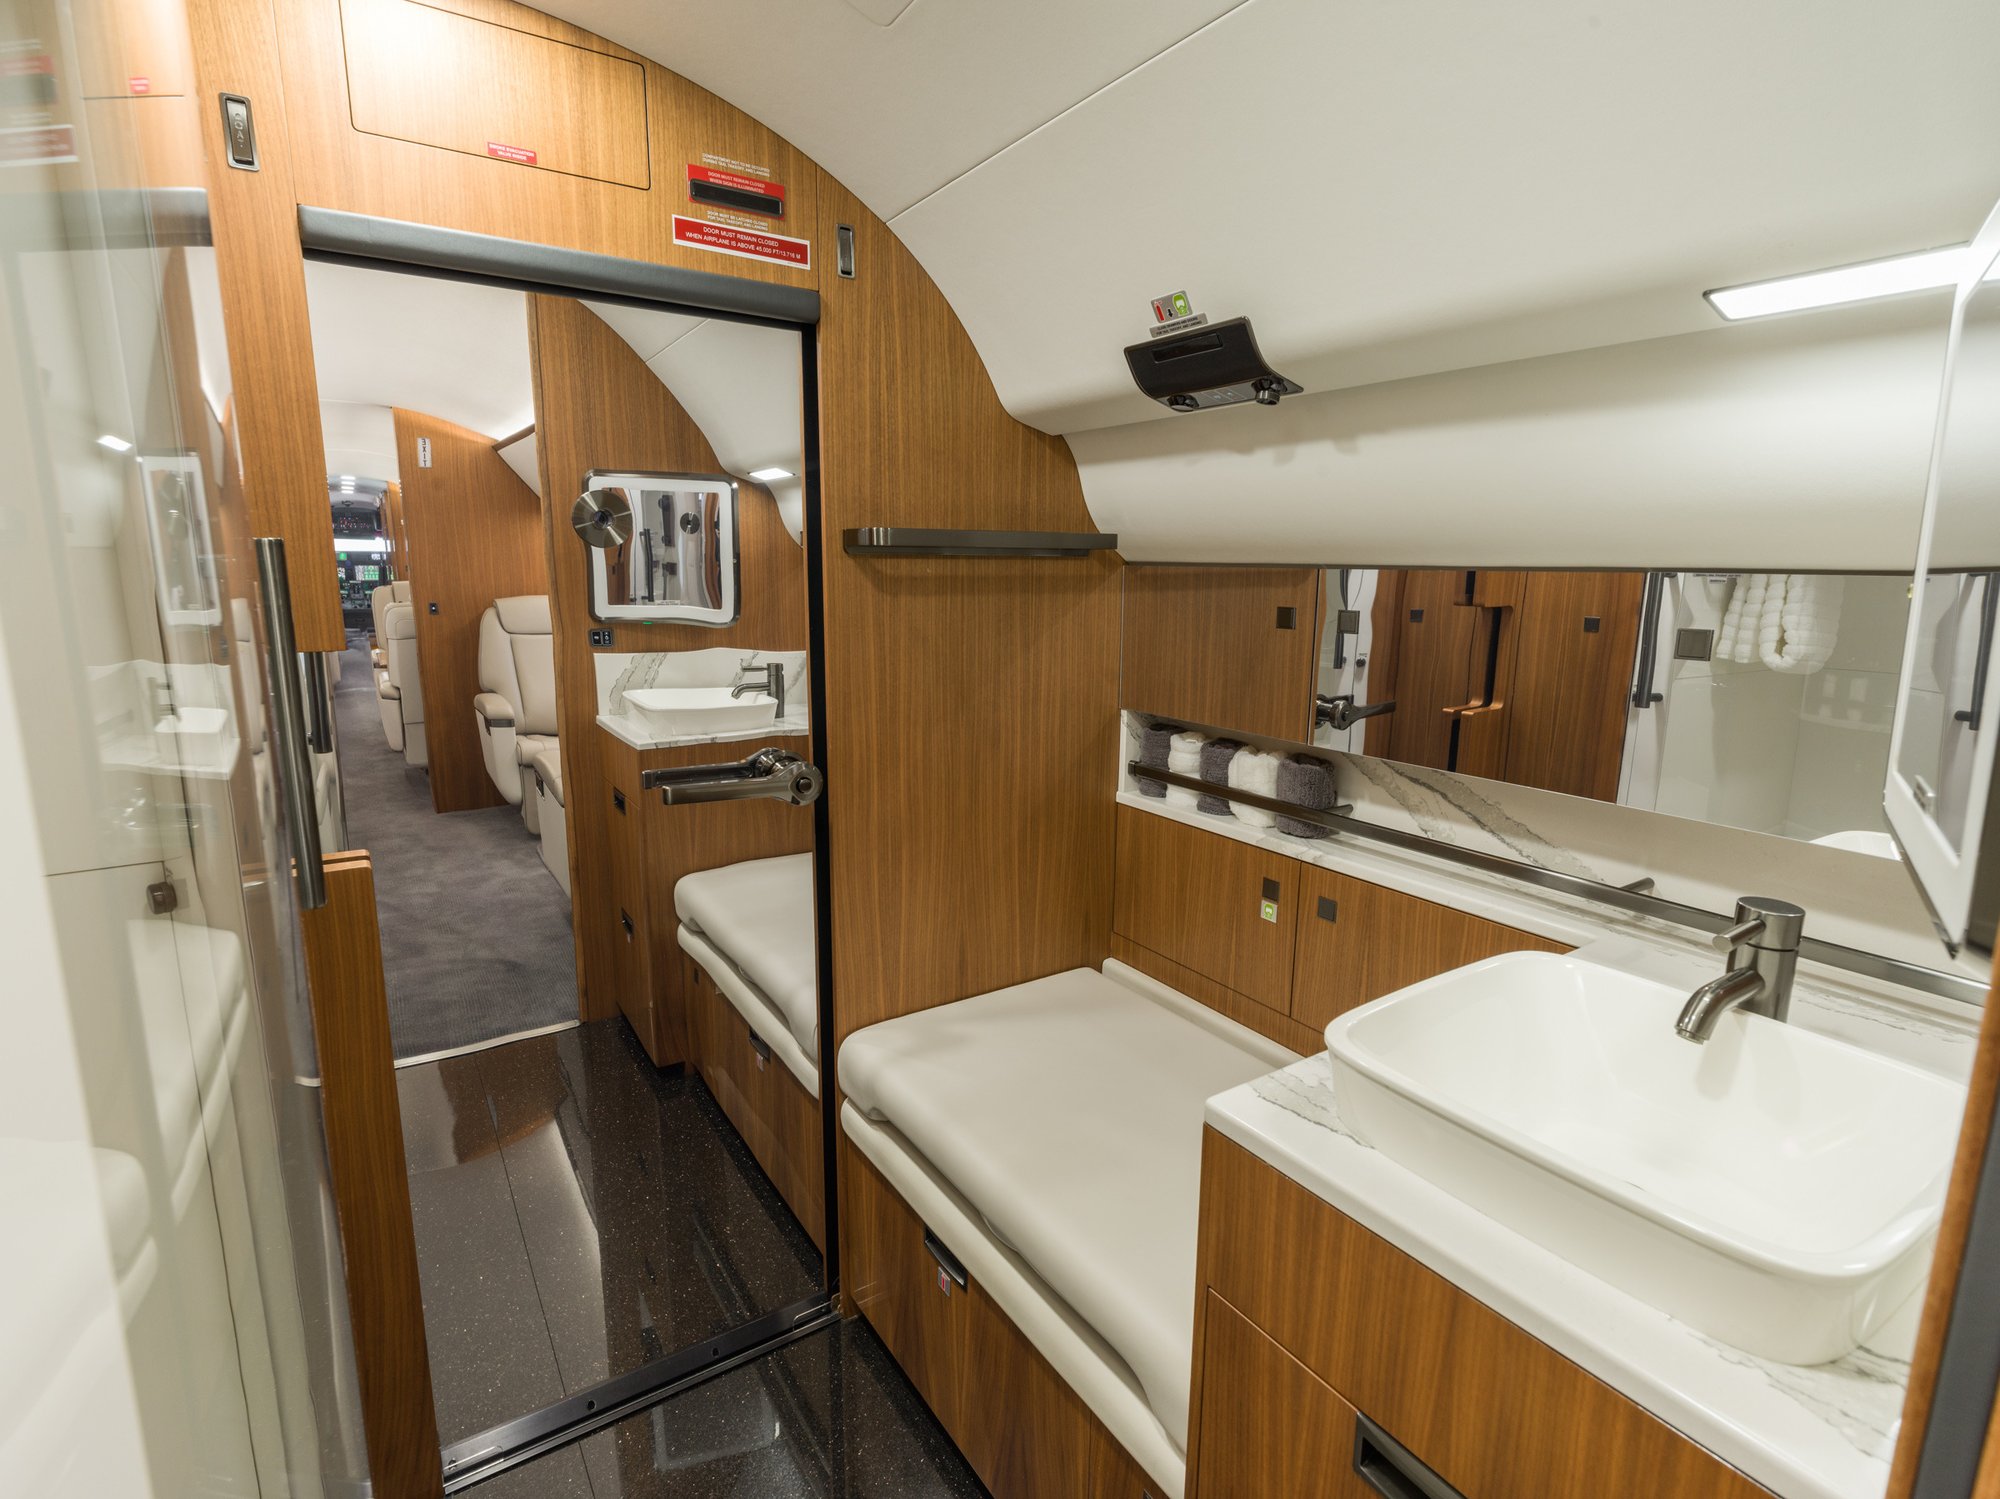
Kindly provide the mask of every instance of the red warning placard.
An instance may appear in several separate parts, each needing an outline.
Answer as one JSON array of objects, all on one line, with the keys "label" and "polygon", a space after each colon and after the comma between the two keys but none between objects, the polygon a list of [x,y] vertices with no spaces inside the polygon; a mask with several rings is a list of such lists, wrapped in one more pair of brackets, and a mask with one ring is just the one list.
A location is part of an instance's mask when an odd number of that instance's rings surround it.
[{"label": "red warning placard", "polygon": [[675,243],[723,254],[806,268],[810,268],[810,241],[674,215],[671,223]]},{"label": "red warning placard", "polygon": [[520,164],[533,165],[537,164],[537,154],[535,150],[490,141],[485,144],[488,156]]}]

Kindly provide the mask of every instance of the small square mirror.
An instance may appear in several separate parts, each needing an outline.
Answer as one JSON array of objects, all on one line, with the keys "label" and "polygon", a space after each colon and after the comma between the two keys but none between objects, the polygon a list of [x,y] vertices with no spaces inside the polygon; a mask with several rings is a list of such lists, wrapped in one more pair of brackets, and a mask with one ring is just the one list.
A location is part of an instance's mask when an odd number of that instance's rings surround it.
[{"label": "small square mirror", "polygon": [[589,547],[591,614],[598,620],[634,620],[724,627],[736,622],[740,611],[737,482],[723,475],[592,471],[584,478],[587,494],[623,496],[630,519],[629,534]]}]

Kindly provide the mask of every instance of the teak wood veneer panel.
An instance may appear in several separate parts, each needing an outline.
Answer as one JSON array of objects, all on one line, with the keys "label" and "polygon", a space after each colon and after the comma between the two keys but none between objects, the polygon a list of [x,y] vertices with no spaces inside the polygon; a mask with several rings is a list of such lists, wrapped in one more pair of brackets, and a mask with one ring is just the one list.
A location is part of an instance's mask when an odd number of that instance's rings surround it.
[{"label": "teak wood veneer panel", "polygon": [[[1300,907],[1300,876],[1305,866],[1290,857],[1129,807],[1117,808],[1116,885],[1114,895],[1114,931],[1133,942],[1280,1013],[1290,1013],[1296,924]],[[1277,921],[1264,921],[1260,910],[1269,884],[1277,888]]]},{"label": "teak wood veneer panel", "polygon": [[825,1167],[820,1105],[781,1061],[759,1055],[750,1042],[751,1028],[694,960],[681,953],[690,1060],[758,1162],[818,1247],[825,1248]]},{"label": "teak wood veneer panel", "polygon": [[340,0],[351,112],[355,130],[483,157],[499,155],[536,169],[645,189],[649,181],[645,69],[633,59],[410,0]]},{"label": "teak wood veneer panel", "polygon": [[[1301,883],[1291,1013],[1316,1036],[1334,1017],[1413,983],[1509,951],[1568,952],[1568,945],[1317,866],[1305,866]],[[1321,902],[1332,902],[1332,920],[1321,913]]]},{"label": "teak wood veneer panel", "polygon": [[882,1019],[1101,961],[1109,940],[1113,803],[1103,772],[1116,753],[1118,560],[852,557],[841,546],[843,528],[879,525],[1095,531],[1067,445],[1009,417],[958,318],[895,235],[831,178],[820,189],[820,239],[830,242],[836,221],[855,226],[857,278],[825,277],[819,340],[828,807],[831,829],[835,1038]]},{"label": "teak wood veneer panel", "polygon": [[[498,455],[485,435],[424,413],[395,408],[393,418],[399,468],[403,475],[400,508],[408,544],[402,575],[410,581],[424,699],[428,778],[435,812],[450,813],[504,805],[487,767],[472,703],[480,691],[478,645],[481,617],[497,598],[548,593],[548,558],[540,500]],[[430,466],[419,463],[419,442],[430,441]]]},{"label": "teak wood veneer panel", "polygon": [[1507,754],[1503,778],[1508,782],[1606,801],[1616,801],[1645,578],[1638,572],[1536,572],[1527,578],[1524,603],[1516,616],[1519,639],[1508,692]]},{"label": "teak wood veneer panel", "polygon": [[[1129,709],[1296,742],[1310,742],[1318,637],[1315,631],[1320,573],[1312,568],[1132,566],[1124,571],[1121,704]],[[1291,610],[1289,627],[1278,623],[1282,610]]]},{"label": "teak wood veneer panel", "polygon": [[434,1499],[442,1490],[441,1464],[381,952],[372,864],[364,851],[326,859],[327,903],[299,913],[319,1065],[326,1146],[341,1240],[361,1406],[374,1491],[388,1499]]},{"label": "teak wood veneer panel", "polygon": [[[583,477],[590,469],[719,473],[719,461],[707,437],[630,346],[584,305],[568,297],[530,296],[529,325],[534,365],[537,445],[544,494],[557,497],[544,507],[573,892],[573,918],[583,1019],[604,1018],[619,1011],[611,990],[619,928],[609,889],[607,757],[626,749],[596,725],[599,703],[591,628],[587,551],[568,525],[568,498],[581,492]],[[619,653],[697,650],[718,647],[800,652],[809,646],[804,551],[786,532],[774,504],[762,491],[746,486],[740,497],[741,611],[736,623],[723,629],[615,620],[613,650]],[[741,760],[758,745],[745,743],[698,746],[695,756],[649,760],[646,765]],[[708,862],[677,864],[659,878],[766,855],[708,848],[699,856]],[[766,851],[787,853],[810,846],[810,812],[787,808],[808,839]],[[732,818],[702,823],[698,814],[728,813],[729,807],[674,808],[704,828],[729,825]],[[776,809],[777,803],[742,803],[741,808]],[[660,966],[678,976],[675,955]],[[670,925],[664,939],[677,956]],[[782,746],[803,753],[797,740]]]},{"label": "teak wood veneer panel", "polygon": [[[1220,1297],[1353,1407],[1366,1414],[1469,1499],[1596,1499],[1613,1493],[1631,1499],[1768,1499],[1768,1492],[1576,1365],[1210,1128],[1204,1135],[1198,1283],[1204,1309]],[[1211,1357],[1207,1344],[1221,1332],[1226,1353],[1229,1334],[1203,1317],[1197,1327],[1190,1472],[1206,1471],[1207,1410],[1215,1383],[1226,1395],[1240,1374],[1223,1356]],[[1224,1489],[1239,1499],[1291,1499],[1291,1491]],[[1199,1483],[1188,1499],[1214,1499]]]},{"label": "teak wood veneer panel", "polygon": [[[225,323],[232,390],[222,419],[234,429],[252,535],[284,538],[297,643],[302,651],[338,652],[345,644],[308,308],[298,226],[292,150],[294,142],[280,70],[278,23],[270,6],[257,0],[187,0],[206,163],[208,205]],[[230,169],[217,95],[236,92],[254,101],[259,168],[256,172]]]},{"label": "teak wood veneer panel", "polygon": [[1141,946],[1114,931],[1109,956],[1128,965],[1303,1056],[1325,1049],[1319,1032],[1297,1021],[1290,1015],[1241,994],[1199,972]]},{"label": "teak wood veneer panel", "polygon": [[1211,1290],[1200,1313],[1207,1331],[1203,1353],[1205,1399],[1199,1475],[1191,1475],[1190,1489],[1207,1499],[1377,1499],[1376,1492],[1352,1471],[1356,1412],[1336,1392]]}]

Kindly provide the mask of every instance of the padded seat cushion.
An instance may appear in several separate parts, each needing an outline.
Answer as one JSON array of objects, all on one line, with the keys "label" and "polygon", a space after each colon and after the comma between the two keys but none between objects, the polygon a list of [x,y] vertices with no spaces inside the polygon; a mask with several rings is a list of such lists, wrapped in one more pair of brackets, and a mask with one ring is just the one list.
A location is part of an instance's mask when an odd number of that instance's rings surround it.
[{"label": "padded seat cushion", "polygon": [[518,764],[525,767],[532,765],[538,755],[545,753],[556,753],[560,741],[556,734],[519,733],[517,729],[515,737],[515,757]]},{"label": "padded seat cushion", "polygon": [[770,1003],[808,1058],[819,1055],[812,855],[803,853],[736,864],[683,876],[675,885],[675,909],[682,922],[704,935]]},{"label": "padded seat cushion", "polygon": [[1164,1431],[1185,1452],[1194,1316],[1201,1140],[1206,1099],[1295,1060],[1291,1053],[1115,962],[1102,973],[1083,968],[866,1027],[846,1039],[838,1060],[840,1087],[863,1114],[892,1126],[977,1210],[994,1233],[1127,1363]]}]

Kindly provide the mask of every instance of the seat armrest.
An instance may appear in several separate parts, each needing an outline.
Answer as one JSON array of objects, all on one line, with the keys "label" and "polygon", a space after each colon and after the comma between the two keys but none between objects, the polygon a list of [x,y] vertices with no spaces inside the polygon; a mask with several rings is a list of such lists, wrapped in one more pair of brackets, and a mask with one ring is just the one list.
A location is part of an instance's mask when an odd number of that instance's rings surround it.
[{"label": "seat armrest", "polygon": [[515,723],[512,706],[505,697],[497,693],[483,692],[475,696],[474,709],[487,733],[496,728],[513,728]]}]

